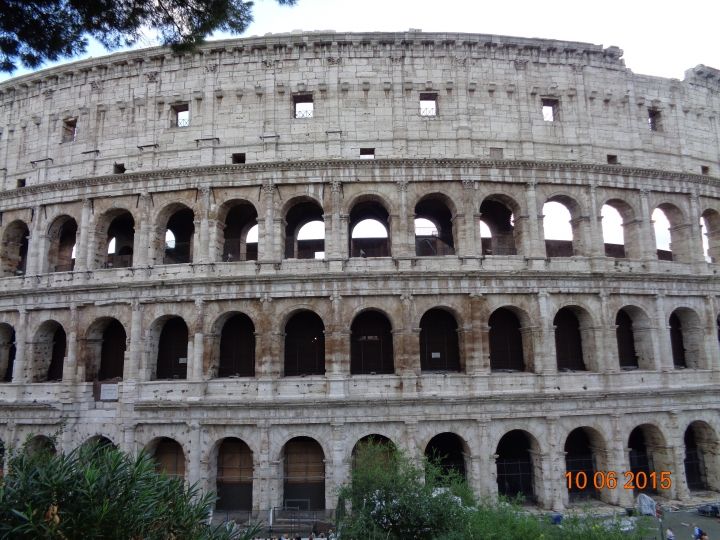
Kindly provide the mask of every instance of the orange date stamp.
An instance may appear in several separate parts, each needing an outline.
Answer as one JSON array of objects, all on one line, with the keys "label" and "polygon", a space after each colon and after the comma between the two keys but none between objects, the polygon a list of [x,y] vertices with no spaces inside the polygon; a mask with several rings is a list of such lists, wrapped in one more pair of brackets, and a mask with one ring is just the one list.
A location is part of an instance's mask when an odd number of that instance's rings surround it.
[{"label": "orange date stamp", "polygon": [[664,490],[670,489],[672,485],[671,473],[667,471],[654,472],[636,471],[625,471],[620,473],[613,471],[597,471],[589,473],[584,471],[567,471],[565,475],[568,490],[605,489],[615,489],[619,487],[629,490],[659,489]]}]

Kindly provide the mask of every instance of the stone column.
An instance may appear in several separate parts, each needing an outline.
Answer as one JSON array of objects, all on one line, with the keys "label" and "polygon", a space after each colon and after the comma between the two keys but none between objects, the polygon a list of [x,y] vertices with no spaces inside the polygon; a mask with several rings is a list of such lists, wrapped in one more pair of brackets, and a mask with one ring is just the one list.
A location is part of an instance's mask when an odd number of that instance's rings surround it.
[{"label": "stone column", "polygon": [[469,321],[470,329],[466,333],[466,343],[465,370],[468,375],[474,375],[487,374],[490,372],[488,335],[486,298],[481,293],[470,293],[469,297],[470,309],[470,316]]},{"label": "stone column", "polygon": [[690,194],[689,201],[690,210],[688,220],[686,243],[690,252],[687,262],[693,263],[698,272],[707,272],[708,266],[705,260],[702,238],[702,228],[700,224],[700,215],[698,194],[694,192]]},{"label": "stone column", "polygon": [[330,298],[332,309],[332,317],[330,323],[326,328],[325,338],[326,372],[326,377],[328,381],[327,392],[329,397],[341,397],[345,395],[346,391],[344,383],[350,372],[349,360],[350,356],[349,332],[345,331],[341,318],[341,296],[334,291]]},{"label": "stone column", "polygon": [[615,373],[619,371],[619,360],[616,335],[616,326],[614,323],[614,318],[609,310],[608,301],[608,296],[606,292],[601,292],[599,296],[600,298],[601,308],[596,320],[595,337],[595,344],[592,345],[592,351],[596,356],[597,371],[603,373]]},{"label": "stone column", "polygon": [[76,257],[74,267],[74,271],[83,271],[89,269],[91,265],[89,264],[92,260],[89,253],[92,248],[92,243],[91,239],[94,235],[92,229],[95,225],[94,214],[92,214],[92,199],[83,199],[82,206],[81,219],[76,236]]},{"label": "stone column", "polygon": [[133,255],[133,266],[137,267],[146,266],[152,260],[150,252],[150,234],[153,229],[153,224],[151,223],[150,208],[150,197],[148,193],[144,191],[139,197],[138,203],[139,211],[139,223],[135,222],[135,227],[136,233],[134,238]]},{"label": "stone column", "polygon": [[655,316],[657,330],[654,341],[656,344],[656,351],[657,367],[663,371],[674,371],[674,360],[672,356],[669,323],[669,314],[665,313],[664,295],[658,294],[655,298],[656,311]]},{"label": "stone column", "polygon": [[261,263],[270,263],[281,260],[279,245],[282,235],[282,231],[276,227],[281,224],[276,222],[274,211],[274,197],[275,187],[272,182],[265,182],[261,188],[262,194],[262,199],[261,210],[264,209],[264,219],[258,218],[258,232],[259,236],[258,247],[258,261]]},{"label": "stone column", "polygon": [[79,369],[77,360],[78,358],[77,344],[78,340],[78,316],[76,304],[70,304],[70,325],[67,335],[67,346],[66,355],[64,359],[63,371],[63,375],[62,379],[64,384],[70,384],[79,382],[84,382],[84,376],[82,381],[77,380],[78,371],[84,373],[84,369]]},{"label": "stone column", "polygon": [[198,208],[200,216],[200,223],[199,230],[195,231],[199,243],[193,246],[197,248],[193,250],[193,262],[201,263],[206,263],[213,260],[212,246],[209,241],[210,237],[209,226],[210,188],[206,187],[201,187],[200,192],[201,203]]},{"label": "stone column", "polygon": [[646,262],[648,271],[654,270],[657,262],[657,246],[653,227],[652,216],[652,209],[650,209],[648,200],[649,192],[647,189],[641,189],[640,192],[640,236],[639,240],[640,254],[641,259]]},{"label": "stone column", "polygon": [[30,378],[29,379],[27,371],[29,363],[27,356],[27,349],[26,345],[28,337],[27,332],[28,325],[27,318],[27,310],[23,307],[19,307],[18,314],[17,324],[15,328],[15,347],[16,347],[12,378],[12,383],[24,383],[29,382]]},{"label": "stone column", "polygon": [[[538,311],[540,315],[540,324],[532,329],[534,336],[534,361],[533,372],[539,374],[548,375],[557,373],[557,368],[554,327],[553,322],[554,317],[550,312],[548,301],[549,296],[546,290],[542,290],[537,293]],[[526,362],[530,359],[526,358]]]},{"label": "stone column", "polygon": [[463,211],[462,218],[458,216],[458,226],[462,225],[464,229],[460,245],[461,246],[457,246],[456,253],[464,259],[479,259],[482,254],[480,233],[479,226],[479,204],[477,192],[477,187],[475,181],[471,179],[462,179],[463,191]]},{"label": "stone column", "polygon": [[[195,308],[196,316],[193,326],[194,332],[192,356],[189,360],[190,364],[188,367],[188,379],[195,382],[203,380],[204,339],[204,303],[202,299],[195,299]],[[190,350],[188,355],[190,358]]]},{"label": "stone column", "polygon": [[325,490],[326,508],[335,508],[337,501],[337,492],[342,485],[349,481],[351,472],[350,469],[350,458],[346,455],[345,423],[331,423],[332,435],[331,456],[326,460],[325,469],[326,479]]},{"label": "stone column", "polygon": [[326,228],[326,237],[325,242],[326,258],[329,262],[331,271],[342,271],[342,260],[347,259],[347,249],[343,241],[343,232],[347,226],[347,221],[343,222],[341,215],[343,191],[342,182],[338,180],[334,180],[330,182],[331,192],[331,205],[330,212],[325,212]]},{"label": "stone column", "polygon": [[200,469],[201,445],[201,434],[202,428],[198,422],[194,421],[188,423],[189,433],[189,441],[188,454],[186,458],[186,462],[188,465],[186,480],[189,485],[201,482],[203,478]]},{"label": "stone column", "polygon": [[253,512],[267,512],[274,506],[279,506],[281,496],[278,492],[278,484],[281,484],[282,467],[280,462],[273,460],[274,456],[270,456],[269,431],[269,425],[266,419],[258,422],[258,455],[254,455],[253,504]]},{"label": "stone column", "polygon": [[515,216],[515,226],[519,226],[518,219],[522,222],[524,221],[523,234],[523,246],[516,246],[522,250],[522,254],[528,259],[546,259],[546,254],[544,240],[544,234],[542,234],[542,210],[537,207],[536,186],[535,180],[526,184],[526,194],[527,216]]},{"label": "stone column", "polygon": [[604,238],[602,228],[602,216],[597,207],[597,199],[596,186],[593,179],[589,189],[589,203],[590,207],[588,212],[589,218],[589,245],[586,245],[585,253],[591,257],[605,259]]},{"label": "stone column", "polygon": [[478,439],[477,451],[472,460],[472,474],[475,479],[475,486],[472,486],[479,497],[495,498],[497,495],[497,468],[495,464],[495,449],[490,447],[491,443],[489,439],[489,426],[490,422],[488,418],[484,417],[477,420],[476,425],[477,441]]},{"label": "stone column", "polygon": [[[390,217],[391,237],[391,254],[394,259],[407,259],[415,256],[414,241],[414,224],[410,216],[407,206],[407,193],[409,182],[405,179],[398,179],[396,183],[399,201],[397,214]],[[412,226],[412,236],[410,236],[411,231]]]},{"label": "stone column", "polygon": [[124,365],[123,381],[131,381],[140,380],[141,369],[141,359],[143,347],[142,322],[142,306],[138,300],[131,301],[131,320],[129,353],[129,361]]},{"label": "stone column", "polygon": [[256,330],[256,376],[258,380],[258,399],[271,399],[273,395],[273,380],[279,376],[282,370],[283,362],[279,355],[281,349],[280,342],[284,334],[278,331],[274,307],[271,297],[266,293],[260,300],[260,307]]},{"label": "stone column", "polygon": [[717,309],[714,295],[708,295],[705,299],[705,308],[704,319],[705,317],[704,348],[705,356],[699,364],[699,368],[717,370],[720,365],[720,342],[718,336],[718,322],[716,317]]}]

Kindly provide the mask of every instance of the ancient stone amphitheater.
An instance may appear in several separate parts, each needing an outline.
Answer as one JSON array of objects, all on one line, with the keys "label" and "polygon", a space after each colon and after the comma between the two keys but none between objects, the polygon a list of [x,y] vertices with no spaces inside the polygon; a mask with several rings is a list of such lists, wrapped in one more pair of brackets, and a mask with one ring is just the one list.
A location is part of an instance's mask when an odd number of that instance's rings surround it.
[{"label": "ancient stone amphitheater", "polygon": [[[366,437],[393,444],[417,459],[432,453],[466,477],[479,495],[518,494],[542,508],[560,509],[588,497],[623,506],[633,504],[625,473],[634,475],[635,488],[683,501],[720,487],[720,348],[718,342],[720,235],[720,71],[701,66],[688,70],[683,81],[634,74],[624,66],[620,49],[573,42],[411,31],[403,33],[302,33],[215,42],[183,56],[162,48],[122,53],[54,68],[0,83],[0,378],[0,437],[6,449],[25,440],[68,450],[93,439],[130,451],[149,450],[163,469],[219,492],[218,511],[279,519],[291,511],[322,516],[337,506],[336,488],[349,478],[355,445]],[[563,225],[570,235],[556,236],[548,225],[553,202]],[[615,490],[602,485],[612,471],[621,479]],[[621,225],[612,238],[608,230],[612,215]]]}]

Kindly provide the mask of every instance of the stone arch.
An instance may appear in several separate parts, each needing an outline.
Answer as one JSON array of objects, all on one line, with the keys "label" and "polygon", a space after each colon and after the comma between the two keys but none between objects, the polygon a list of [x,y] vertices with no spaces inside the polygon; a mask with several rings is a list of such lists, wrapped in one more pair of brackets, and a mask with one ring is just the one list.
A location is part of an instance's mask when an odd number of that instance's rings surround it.
[{"label": "stone arch", "polygon": [[[545,239],[546,257],[568,257],[576,255],[586,255],[586,221],[582,208],[575,198],[565,194],[556,194],[549,197],[542,206],[544,239]],[[565,211],[567,215],[562,215]]]},{"label": "stone arch", "polygon": [[446,372],[461,372],[461,362],[457,319],[451,310],[439,307],[433,307],[425,312],[420,320],[420,331],[419,335],[420,349],[420,365],[423,372],[435,371]]},{"label": "stone arch", "polygon": [[720,463],[718,456],[720,445],[716,431],[706,421],[696,420],[689,424],[685,431],[683,440],[685,452],[684,459],[684,472],[688,487],[691,491],[706,490],[720,491]]},{"label": "stone arch", "polygon": [[187,467],[185,453],[181,444],[173,438],[167,437],[159,437],[154,439],[145,447],[145,451],[149,453],[155,462],[157,471],[176,478],[184,479]]},{"label": "stone arch", "polygon": [[217,218],[214,222],[217,228],[215,252],[214,260],[219,260],[225,262],[230,262],[258,260],[259,237],[255,242],[250,237],[251,231],[258,225],[258,214],[257,209],[253,203],[244,199],[233,199],[223,203],[218,210]]},{"label": "stone arch", "polygon": [[285,338],[284,355],[284,376],[309,375],[325,375],[325,328],[322,319],[313,311],[305,309],[299,309],[289,316],[284,327]]},{"label": "stone arch", "polygon": [[704,235],[703,242],[704,254],[707,261],[715,263],[720,262],[720,212],[714,209],[708,208],[702,213],[700,218]]},{"label": "stone arch", "polygon": [[88,329],[84,342],[83,357],[81,364],[85,371],[85,376],[80,378],[86,381],[100,381],[123,378],[127,336],[124,326],[116,319],[112,317],[101,317],[93,322]]},{"label": "stone arch", "polygon": [[123,208],[114,208],[102,214],[98,219],[95,229],[95,251],[93,260],[88,264],[92,268],[120,268],[133,266],[135,227],[135,221],[132,212]]},{"label": "stone arch", "polygon": [[29,454],[33,454],[39,452],[46,452],[54,456],[57,452],[55,441],[51,437],[44,435],[34,435],[26,441],[25,446],[26,452]]},{"label": "stone arch", "polygon": [[156,264],[185,264],[193,261],[193,238],[195,230],[194,220],[195,216],[193,209],[182,203],[176,202],[167,205],[159,212],[156,221],[156,234],[153,242]]},{"label": "stone arch", "polygon": [[465,440],[457,434],[449,432],[444,432],[434,436],[428,443],[424,451],[425,458],[437,460],[438,464],[444,472],[448,472],[452,471],[458,474],[461,478],[465,479],[467,471],[466,456],[469,456],[468,446]]},{"label": "stone arch", "polygon": [[151,346],[148,356],[155,359],[150,379],[160,380],[165,379],[187,379],[187,372],[189,333],[187,325],[182,317],[173,315],[164,315],[155,320],[151,325],[149,331],[149,342]]},{"label": "stone arch", "polygon": [[520,216],[520,206],[511,196],[495,193],[484,198],[479,209],[481,221],[486,225],[490,232],[490,238],[483,238],[481,233],[481,241],[482,255],[516,255],[523,244],[523,220],[516,219]]},{"label": "stone arch", "polygon": [[703,368],[705,363],[703,342],[704,336],[704,330],[697,312],[690,308],[684,307],[679,307],[672,312],[669,318],[670,339],[673,364],[676,369],[691,368]]},{"label": "stone arch", "polygon": [[657,472],[658,479],[662,470],[672,470],[673,464],[672,456],[668,455],[666,440],[661,431],[655,424],[645,423],[634,428],[630,433],[627,444],[628,450],[628,459],[630,470],[635,476],[635,482],[634,493],[657,493],[657,486],[653,487],[650,475],[653,472]]},{"label": "stone arch", "polygon": [[390,438],[379,434],[374,433],[361,437],[352,447],[350,458],[351,468],[355,469],[356,463],[356,458],[358,451],[366,445],[373,445],[379,447],[381,451],[378,451],[377,455],[373,454],[373,456],[384,460],[383,465],[389,466],[395,455],[397,448],[395,444]]},{"label": "stone arch", "polygon": [[0,247],[0,276],[7,277],[11,276],[22,275],[26,272],[30,233],[27,224],[21,220],[14,220],[5,227],[3,232],[2,243]]},{"label": "stone arch", "polygon": [[598,370],[593,360],[592,354],[594,350],[594,334],[592,317],[587,309],[577,305],[569,305],[559,308],[554,318],[556,357],[558,371],[577,371]]},{"label": "stone arch", "polygon": [[73,271],[75,263],[75,250],[78,233],[78,226],[76,221],[73,217],[64,214],[55,218],[48,229],[48,240],[49,244],[47,258],[49,272],[54,272]]},{"label": "stone arch", "polygon": [[381,197],[374,195],[366,195],[355,198],[349,212],[348,223],[349,257],[391,257],[391,232],[389,207]]},{"label": "stone arch", "polygon": [[282,451],[283,477],[283,508],[314,511],[325,509],[325,454],[321,446],[314,438],[299,436],[288,440],[284,445]]},{"label": "stone arch", "polygon": [[[456,251],[456,244],[457,232],[454,227],[456,211],[453,201],[445,195],[440,193],[433,193],[422,196],[415,205],[415,252],[417,256],[433,256],[454,255]],[[424,224],[422,220],[431,225]]]},{"label": "stone arch", "polygon": [[615,318],[616,340],[618,352],[619,366],[621,370],[631,370],[635,369],[650,370],[654,369],[655,363],[653,351],[652,322],[643,309],[632,305],[624,305],[617,313]]},{"label": "stone arch", "polygon": [[495,452],[495,462],[497,470],[497,478],[498,494],[513,499],[520,497],[527,502],[537,502],[537,488],[542,484],[542,468],[539,462],[540,446],[536,438],[527,431],[520,429],[514,429],[505,433],[498,442]]},{"label": "stone arch", "polygon": [[12,382],[16,350],[16,340],[15,329],[9,324],[0,322],[0,382]]},{"label": "stone arch", "polygon": [[215,377],[255,377],[255,351],[256,345],[255,326],[252,320],[246,313],[234,311],[223,314],[216,322],[214,327],[218,329],[219,338],[215,342],[212,353],[213,358],[212,365],[212,372]]},{"label": "stone arch", "polygon": [[[692,262],[690,245],[693,227],[688,224],[683,211],[677,205],[667,202],[662,202],[656,206],[651,216],[654,224],[653,228],[658,260],[662,260],[682,262]],[[666,246],[664,242],[666,234],[670,243]],[[668,221],[666,225],[662,223],[663,219]]]},{"label": "stone arch", "polygon": [[488,322],[489,363],[491,371],[498,372],[530,371],[529,367],[526,360],[533,357],[527,353],[532,351],[529,337],[523,330],[522,318],[527,319],[527,315],[521,310],[513,306],[503,306],[496,309],[491,313]]},{"label": "stone arch", "polygon": [[35,333],[33,344],[33,359],[30,378],[31,382],[62,381],[64,360],[67,352],[67,338],[63,326],[55,320],[47,320],[40,325]]},{"label": "stone arch", "polygon": [[[599,211],[602,221],[604,245],[604,252],[607,257],[637,259],[641,258],[642,236],[642,230],[641,223],[638,219],[636,210],[625,200],[618,198],[608,198],[601,206]],[[611,208],[619,214],[621,220],[620,227],[621,225],[622,244],[608,240],[613,240],[612,236],[608,237],[606,233],[606,221],[609,221],[608,216],[603,215],[603,210],[606,206]]]},{"label": "stone arch", "polygon": [[370,308],[362,311],[353,318],[350,328],[350,366],[351,374],[394,374],[394,357],[392,324],[388,316],[381,310]]},{"label": "stone arch", "polygon": [[[587,426],[574,428],[567,436],[564,444],[566,471],[572,474],[570,485],[567,489],[570,503],[590,499],[599,499],[610,503],[610,494],[607,489],[599,490],[594,489],[593,477],[596,471],[607,471],[607,448],[604,437],[597,429]],[[583,473],[587,479],[587,483],[584,488],[575,480],[579,473]]]},{"label": "stone arch", "polygon": [[253,499],[254,456],[252,450],[242,439],[235,437],[227,437],[217,442],[212,453],[215,458],[216,466],[216,491],[218,498],[216,505],[217,510],[226,511],[235,511],[248,512],[252,511]]},{"label": "stone arch", "polygon": [[313,198],[306,196],[292,198],[285,206],[285,210],[283,214],[284,222],[284,258],[315,259],[317,253],[325,253],[325,242],[324,225],[322,238],[300,240],[300,230],[309,223],[320,222],[324,223],[324,213],[322,205]]},{"label": "stone arch", "polygon": [[86,439],[81,445],[81,447],[89,447],[94,446],[97,448],[112,448],[117,449],[117,445],[108,437],[103,435],[97,434]]}]

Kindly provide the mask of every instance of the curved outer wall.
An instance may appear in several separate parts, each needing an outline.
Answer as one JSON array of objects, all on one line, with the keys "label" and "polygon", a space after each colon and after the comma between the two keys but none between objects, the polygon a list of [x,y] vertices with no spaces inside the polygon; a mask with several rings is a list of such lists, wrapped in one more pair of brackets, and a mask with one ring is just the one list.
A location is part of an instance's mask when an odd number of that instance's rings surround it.
[{"label": "curved outer wall", "polygon": [[[211,43],[192,55],[176,56],[164,48],[124,53],[50,69],[0,84],[0,232],[4,278],[0,278],[0,368],[14,354],[11,382],[0,383],[0,438],[7,447],[32,434],[52,434],[65,424],[58,444],[68,449],[98,434],[133,452],[164,436],[177,440],[184,450],[186,477],[215,489],[217,445],[225,436],[243,439],[253,452],[253,512],[283,505],[283,445],[293,437],[313,437],[324,450],[326,508],[335,508],[335,489],[348,477],[354,444],[368,434],[384,435],[414,456],[422,455],[431,437],[448,431],[461,437],[468,480],[479,494],[497,493],[495,455],[501,436],[517,428],[533,439],[534,494],[541,506],[560,510],[570,501],[564,483],[565,441],[572,430],[584,426],[591,434],[598,470],[629,470],[628,438],[635,426],[648,426],[656,468],[671,471],[674,485],[664,494],[685,501],[691,496],[684,468],[686,428],[699,425],[709,489],[718,489],[719,290],[717,274],[720,251],[720,145],[718,71],[698,65],[682,81],[635,75],[623,66],[621,50],[587,44],[490,36],[410,33],[389,34],[294,34]],[[394,362],[391,374],[351,374],[351,322],[366,310],[381,311],[390,321]],[[284,376],[285,322],[304,308],[323,319],[325,347],[324,375]],[[217,350],[224,321],[233,311],[245,313],[255,326],[254,377],[217,378]],[[451,313],[457,323],[460,371],[421,370],[421,318],[432,307]],[[288,215],[296,203],[318,204],[325,224],[325,259],[304,259],[287,252]],[[94,379],[106,318],[117,318],[127,336],[118,400],[100,400]],[[414,224],[418,202],[440,200],[450,212],[454,253],[438,256],[417,255]],[[373,201],[387,213],[390,257],[349,256],[354,210]],[[244,201],[258,214],[258,260],[232,261],[222,254],[229,201]],[[491,369],[490,314],[508,306],[519,320],[525,370]],[[160,331],[170,315],[182,318],[189,331],[186,379],[157,380]],[[586,371],[559,371],[553,321],[559,309],[570,306],[579,320]],[[478,226],[484,200],[502,201],[514,214],[514,251],[484,251]],[[571,212],[574,237],[571,253],[558,255],[544,242],[542,207],[547,200],[563,201]],[[169,264],[163,245],[170,216],[184,206],[191,210],[191,263]],[[112,268],[104,261],[110,221],[122,211],[132,215],[132,265]],[[623,214],[626,257],[605,256],[600,211],[608,200]],[[638,369],[620,370],[615,315],[629,305],[634,318]],[[56,321],[67,335],[61,382],[42,382],[48,350],[49,321]],[[658,259],[650,214],[660,206],[671,219],[673,261]],[[73,267],[58,263],[64,215],[77,223]],[[687,369],[676,369],[669,335],[673,312],[682,320]],[[632,492],[608,489],[600,498],[627,507]],[[295,119],[294,102],[313,101],[313,117]],[[700,216],[707,220],[710,263],[703,254]],[[420,111],[420,96],[435,99],[436,115]],[[22,237],[28,238],[24,269],[16,265]],[[189,113],[188,127],[174,126],[185,107]],[[543,103],[553,106],[554,121],[543,120]],[[374,160],[360,159],[360,148],[374,148]],[[233,164],[233,154],[244,154],[244,163]]]}]

